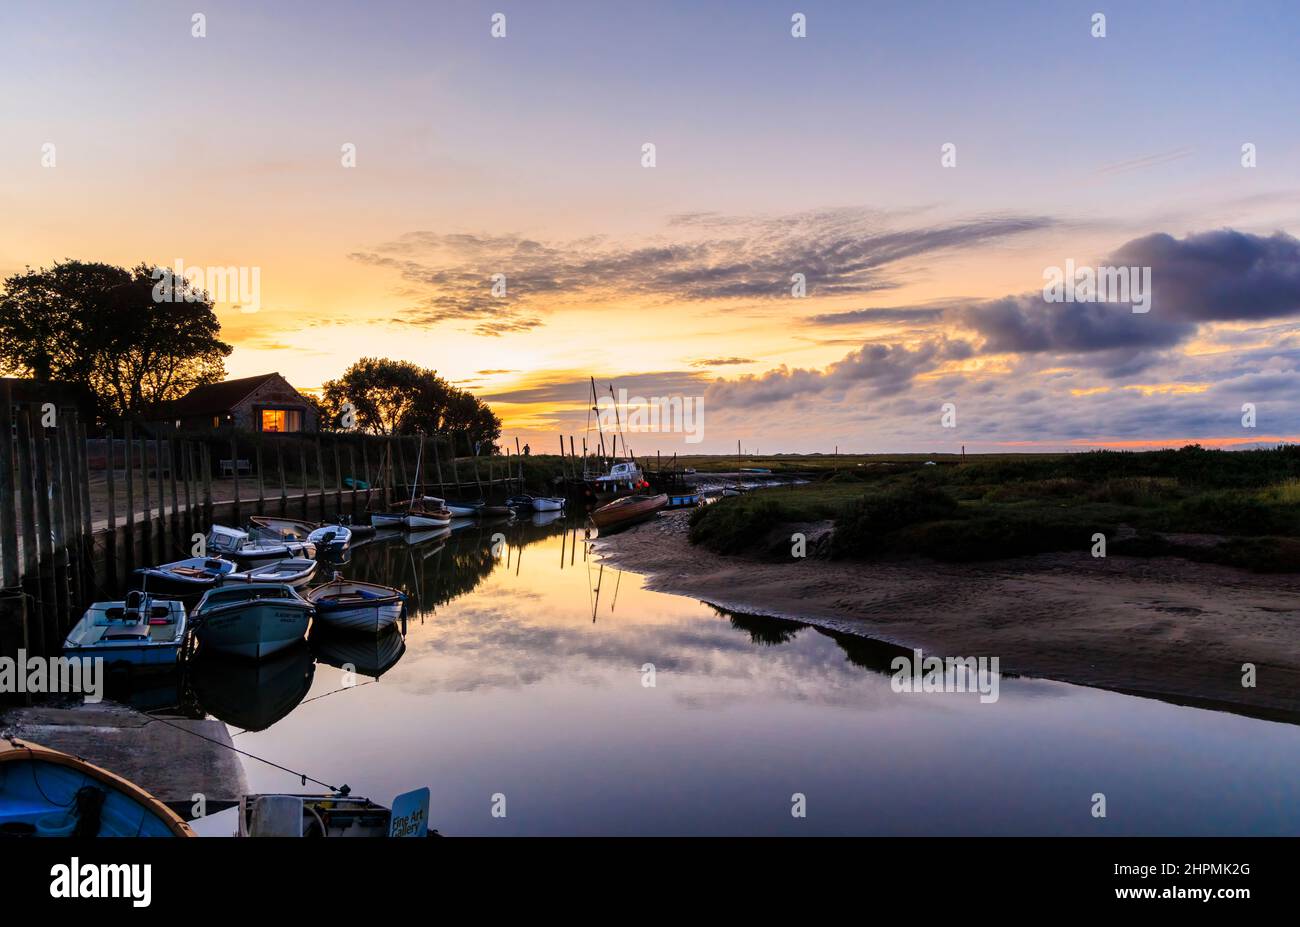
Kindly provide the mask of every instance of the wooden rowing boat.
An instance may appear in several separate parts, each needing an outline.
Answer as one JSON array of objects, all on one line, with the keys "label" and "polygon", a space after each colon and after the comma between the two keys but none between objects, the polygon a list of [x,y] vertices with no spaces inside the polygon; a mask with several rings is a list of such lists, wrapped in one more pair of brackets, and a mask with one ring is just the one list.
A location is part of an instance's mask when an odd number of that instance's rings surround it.
[{"label": "wooden rowing boat", "polygon": [[591,522],[601,531],[607,533],[651,518],[668,504],[667,494],[650,495],[638,494],[620,498],[596,509],[590,515]]}]

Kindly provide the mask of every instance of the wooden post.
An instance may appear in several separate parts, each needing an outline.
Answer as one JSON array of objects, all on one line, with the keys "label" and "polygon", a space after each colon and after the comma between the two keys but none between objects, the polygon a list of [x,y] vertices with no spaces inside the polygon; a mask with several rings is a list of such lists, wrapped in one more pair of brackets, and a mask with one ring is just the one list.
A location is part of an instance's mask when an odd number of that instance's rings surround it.
[{"label": "wooden post", "polygon": [[258,514],[265,514],[265,499],[263,471],[262,437],[259,431],[255,447],[257,474]]},{"label": "wooden post", "polygon": [[337,513],[341,514],[343,506],[342,491],[342,481],[340,453],[338,436],[334,435],[332,439],[333,450],[336,499],[336,505]]},{"label": "wooden post", "polygon": [[277,468],[280,485],[280,516],[287,514],[288,497],[287,496],[287,485],[284,468],[283,449],[283,441],[279,439],[275,440]]},{"label": "wooden post", "polygon": [[392,502],[392,450],[393,440],[390,436],[389,440],[386,444],[384,461],[381,462],[381,470],[384,476],[384,502],[385,510],[391,510]]},{"label": "wooden post", "polygon": [[302,484],[301,507],[303,519],[307,519],[309,515],[308,508],[308,477],[305,447],[299,442],[300,458],[300,475]]},{"label": "wooden post", "polygon": [[477,486],[480,499],[483,499],[483,488],[479,469],[477,465],[477,453],[471,458],[475,481]]},{"label": "wooden post", "polygon": [[195,532],[194,509],[194,501],[192,492],[193,470],[190,442],[182,440],[178,446],[181,460],[182,472],[182,482],[184,489],[185,511],[182,521],[186,545],[191,535]]},{"label": "wooden post", "polygon": [[455,494],[459,497],[461,493],[461,483],[459,478],[457,458],[455,446],[455,441],[454,436],[451,440],[451,461],[453,472],[453,479],[455,482]]},{"label": "wooden post", "polygon": [[148,447],[146,439],[140,438],[140,447],[142,501],[144,509],[141,526],[142,532],[143,564],[148,565],[153,564],[153,548],[152,507],[150,497],[150,482],[148,470]]},{"label": "wooden post", "polygon": [[71,587],[70,618],[75,621],[76,611],[82,607],[84,597],[88,597],[82,574],[84,560],[80,541],[79,526],[80,495],[76,468],[73,462],[74,427],[72,419],[76,418],[69,410],[61,416],[62,425],[58,430],[60,437],[60,450],[63,469],[63,481],[65,528],[65,542],[68,548],[69,560],[69,576]]},{"label": "wooden post", "polygon": [[421,471],[422,467],[424,436],[421,432],[418,437],[418,447],[416,472],[413,478],[418,485],[413,485],[412,490],[412,496],[417,493],[421,496],[425,495],[423,475]]},{"label": "wooden post", "polygon": [[173,536],[173,544],[176,545],[176,535],[181,529],[179,513],[178,480],[177,467],[178,463],[177,458],[178,440],[169,437],[167,444],[169,476],[171,491],[171,521],[169,528]]},{"label": "wooden post", "polygon": [[37,540],[39,550],[43,608],[44,636],[46,641],[62,641],[58,636],[58,574],[54,543],[54,524],[52,496],[53,486],[51,476],[49,447],[46,429],[42,426],[33,428],[33,439],[36,451],[35,461],[36,465],[35,479],[36,507],[38,519]]},{"label": "wooden post", "polygon": [[127,568],[132,569],[135,565],[135,540],[134,536],[135,506],[133,470],[134,465],[132,425],[129,421],[124,423],[124,476],[126,488],[125,527],[125,543]]},{"label": "wooden post", "polygon": [[402,498],[408,500],[410,499],[408,471],[407,472],[406,463],[403,438],[399,434],[396,439],[398,451],[398,461],[400,465],[402,480]]},{"label": "wooden post", "polygon": [[[37,537],[39,532],[35,491],[31,418],[31,411],[26,407],[18,409],[17,432],[18,444],[19,479],[18,498],[21,507],[19,527],[23,546],[21,571],[25,593],[33,597],[32,601],[38,601],[43,595],[39,566]],[[38,609],[27,609],[24,602],[23,614],[24,624],[24,642],[35,654],[47,653],[44,622]]]},{"label": "wooden post", "polygon": [[[433,436],[433,452],[435,468],[439,487],[438,491],[441,496],[446,497],[445,486],[440,465],[440,455],[439,451],[440,437],[436,432]],[[460,496],[459,489],[456,490],[456,497]]]},{"label": "wooden post", "polygon": [[164,472],[163,449],[164,445],[162,438],[156,436],[154,443],[155,447],[157,486],[159,511],[158,516],[158,531],[160,555],[165,562],[170,559],[169,555],[168,540],[175,541],[174,535],[170,532],[167,520]]},{"label": "wooden post", "polygon": [[90,487],[90,475],[88,453],[88,437],[85,425],[78,424],[76,432],[76,463],[80,477],[82,525],[84,544],[87,588],[92,591],[95,587],[94,562],[94,540],[93,517]]},{"label": "wooden post", "polygon": [[0,568],[0,583],[6,590],[19,585],[18,528],[14,492],[14,459],[12,389],[9,382],[5,381],[0,392]]},{"label": "wooden post", "polygon": [[209,445],[206,441],[200,446],[200,465],[202,474],[204,494],[204,522],[208,525],[212,524],[214,516],[214,505],[211,481],[212,472],[211,467],[211,453]]},{"label": "wooden post", "polygon": [[355,453],[355,448],[354,444],[350,442],[348,446],[348,453],[350,476],[352,481],[351,494],[351,515],[354,519],[357,513],[358,487]]},{"label": "wooden post", "polygon": [[324,522],[326,515],[325,500],[326,496],[325,477],[321,440],[318,434],[315,441],[316,459],[318,471],[318,485],[319,495],[318,499],[321,519]]},{"label": "wooden post", "polygon": [[233,518],[237,527],[241,520],[240,511],[240,492],[238,458],[238,444],[236,432],[233,425],[230,439],[231,453],[231,468],[233,479]]},{"label": "wooden post", "polygon": [[367,486],[366,495],[366,509],[370,511],[372,502],[373,488],[368,453],[368,449],[369,443],[364,436],[361,443],[364,473],[364,478]]},{"label": "wooden post", "polygon": [[50,467],[50,492],[52,500],[52,536],[55,583],[55,622],[52,630],[54,635],[61,635],[69,610],[69,580],[66,541],[66,522],[64,509],[65,483],[62,461],[60,432],[56,429],[55,434],[47,451]]}]

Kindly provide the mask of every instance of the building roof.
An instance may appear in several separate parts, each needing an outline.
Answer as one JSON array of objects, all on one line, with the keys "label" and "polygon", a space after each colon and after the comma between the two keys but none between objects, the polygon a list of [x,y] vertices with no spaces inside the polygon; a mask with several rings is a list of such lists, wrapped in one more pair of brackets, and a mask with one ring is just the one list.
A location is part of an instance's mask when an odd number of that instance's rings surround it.
[{"label": "building roof", "polygon": [[278,372],[256,376],[225,381],[196,387],[184,396],[167,405],[165,411],[168,417],[183,417],[213,415],[228,412],[257,389],[272,379],[281,378]]}]

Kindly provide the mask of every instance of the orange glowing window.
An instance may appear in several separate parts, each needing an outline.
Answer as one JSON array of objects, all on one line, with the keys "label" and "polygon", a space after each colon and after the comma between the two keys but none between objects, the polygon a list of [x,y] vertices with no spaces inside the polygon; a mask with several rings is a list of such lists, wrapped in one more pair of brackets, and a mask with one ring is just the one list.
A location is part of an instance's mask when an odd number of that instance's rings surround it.
[{"label": "orange glowing window", "polygon": [[300,410],[262,409],[261,414],[261,430],[265,432],[296,432],[301,431],[302,423],[302,414]]}]

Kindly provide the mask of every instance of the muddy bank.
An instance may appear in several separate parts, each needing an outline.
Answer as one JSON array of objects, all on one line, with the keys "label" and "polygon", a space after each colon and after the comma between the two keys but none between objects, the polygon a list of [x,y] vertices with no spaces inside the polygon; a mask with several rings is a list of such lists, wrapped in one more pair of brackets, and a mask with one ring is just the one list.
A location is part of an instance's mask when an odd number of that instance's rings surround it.
[{"label": "muddy bank", "polygon": [[[686,536],[688,512],[677,512],[594,543],[597,553],[617,567],[648,575],[650,589],[695,597],[730,610],[790,618],[948,656],[999,656],[1003,672],[1044,677],[1300,722],[1300,575],[1262,575],[1174,558],[1093,558],[1087,554],[1054,554],[977,564],[833,562],[817,559],[775,563],[718,555],[689,544]],[[1256,687],[1242,687],[1244,663],[1256,666]]]}]

